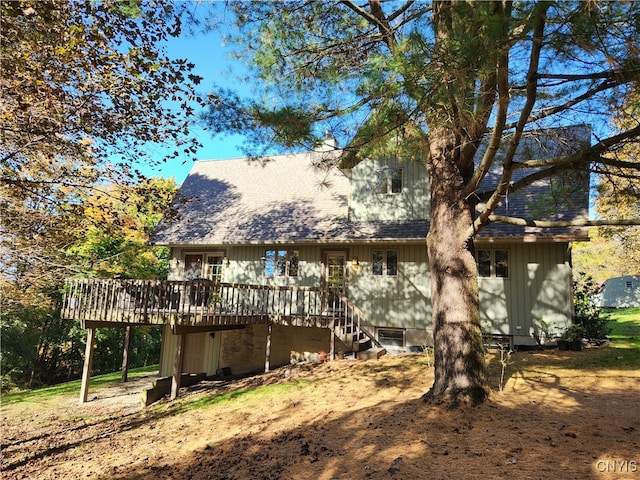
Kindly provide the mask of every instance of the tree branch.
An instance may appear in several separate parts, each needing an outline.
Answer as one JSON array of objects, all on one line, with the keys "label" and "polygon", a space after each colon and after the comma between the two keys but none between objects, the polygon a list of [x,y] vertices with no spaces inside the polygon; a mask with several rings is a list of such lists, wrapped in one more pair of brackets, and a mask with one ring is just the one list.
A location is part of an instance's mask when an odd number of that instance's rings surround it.
[{"label": "tree branch", "polygon": [[625,83],[633,81],[640,75],[640,69],[637,68],[633,68],[628,70],[609,70],[597,72],[589,74],[539,74],[537,78],[544,79],[556,79],[568,81],[607,79],[616,80],[616,83]]},{"label": "tree branch", "polygon": [[578,219],[567,221],[549,221],[499,215],[489,215],[489,222],[498,222],[520,226],[526,226],[542,228],[582,227],[595,226],[633,226],[640,225],[640,218],[620,219]]},{"label": "tree branch", "polygon": [[493,212],[508,189],[511,182],[511,177],[515,169],[512,163],[523,132],[537,98],[537,82],[536,78],[543,44],[544,29],[546,21],[546,12],[550,5],[542,3],[535,6],[536,16],[533,23],[533,32],[531,52],[527,76],[527,92],[526,101],[521,113],[514,133],[511,139],[505,158],[503,172],[498,185],[491,197],[487,202],[486,208],[475,220],[469,230],[469,238],[481,229],[489,220],[489,214]]},{"label": "tree branch", "polygon": [[467,185],[464,192],[464,196],[467,197],[473,193],[478,187],[493,163],[496,154],[502,140],[507,117],[509,102],[508,72],[509,68],[509,55],[506,49],[498,55],[495,79],[497,91],[497,105],[496,120],[493,127],[488,146],[481,161]]},{"label": "tree branch", "polygon": [[635,162],[623,162],[611,159],[607,159],[600,156],[610,148],[630,138],[636,138],[640,136],[640,123],[634,128],[607,138],[590,147],[566,156],[535,160],[528,160],[521,162],[514,163],[515,168],[534,168],[545,167],[555,165],[565,165],[582,162],[589,162],[594,161],[597,157],[599,163],[608,164],[625,168],[637,168],[639,164]]}]

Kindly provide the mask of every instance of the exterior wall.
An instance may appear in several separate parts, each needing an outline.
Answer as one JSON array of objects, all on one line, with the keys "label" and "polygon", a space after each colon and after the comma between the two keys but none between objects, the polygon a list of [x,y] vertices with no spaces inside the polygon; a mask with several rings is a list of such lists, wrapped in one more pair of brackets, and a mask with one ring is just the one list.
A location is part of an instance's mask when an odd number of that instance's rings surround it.
[{"label": "exterior wall", "polygon": [[[215,332],[213,337],[208,333],[195,333],[186,335],[185,344],[185,349],[183,363],[183,373],[199,373],[204,372],[208,375],[214,375],[219,367],[219,361],[221,338],[221,332]],[[160,363],[160,376],[172,376],[176,351],[181,336],[172,334],[170,325],[165,325],[163,330],[162,349]]]},{"label": "exterior wall", "polygon": [[[350,300],[367,315],[367,330],[374,335],[379,328],[405,329],[405,347],[430,343],[432,329],[430,297],[430,278],[425,244],[325,246],[233,246],[204,248],[199,250],[173,249],[171,279],[182,278],[182,260],[185,252],[191,253],[223,250],[229,261],[223,271],[223,281],[228,282],[270,285],[292,285],[317,286],[321,284],[322,254],[326,249],[347,251],[347,287]],[[540,320],[553,323],[557,334],[569,325],[572,317],[571,272],[567,243],[496,243],[478,244],[478,248],[509,249],[509,278],[479,278],[481,317],[484,329],[489,333],[513,335],[515,344],[535,344],[532,334],[540,332]],[[266,333],[257,333],[262,325],[239,331],[216,332],[216,336],[227,339],[229,343],[222,342],[218,366],[246,371],[264,368]],[[261,258],[267,248],[292,249],[299,251],[299,277],[285,278],[263,278]],[[372,274],[372,256],[374,250],[396,250],[398,254],[398,276],[378,276]],[[272,352],[272,365],[287,363],[291,350],[304,351],[328,350],[328,343],[321,348],[313,343],[305,348],[310,328],[294,329],[304,346]],[[172,370],[173,354],[169,354],[167,369]],[[289,345],[293,339],[281,339],[281,343]],[[216,373],[211,367],[207,367],[208,373]],[[171,351],[175,352],[175,346],[168,346]],[[211,358],[206,365],[215,363]]]},{"label": "exterior wall", "polygon": [[[430,281],[426,248],[425,244],[403,245],[391,245],[361,246],[352,246],[350,250],[350,258],[358,262],[358,267],[349,262],[349,296],[352,302],[366,314],[368,324],[375,327],[404,328],[424,330],[429,326],[431,314],[430,299]],[[372,258],[374,250],[396,250],[398,254],[398,276],[372,275]]]},{"label": "exterior wall", "polygon": [[[187,334],[183,363],[183,373],[199,373],[204,372],[208,375],[214,375],[219,368],[229,367],[234,375],[265,370],[267,325],[259,325],[251,325],[239,330],[216,331],[213,338],[207,333]],[[326,352],[330,351],[330,329],[302,327],[290,327],[274,325],[272,331],[270,364],[272,368],[289,364],[291,359],[292,351],[317,353],[322,350]],[[160,376],[172,376],[175,355],[180,337],[172,334],[170,326],[165,325],[163,335]]]},{"label": "exterior wall", "polygon": [[540,331],[540,320],[553,323],[555,327],[554,333],[559,333],[571,323],[572,315],[572,277],[567,243],[520,243],[516,244],[494,244],[476,245],[481,248],[509,249],[509,278],[479,278],[481,318],[485,331],[496,334],[507,334],[514,335],[514,344],[536,344],[532,334]]},{"label": "exterior wall", "polygon": [[[369,160],[361,162],[351,170],[352,185],[349,210],[349,216],[352,221],[387,221],[420,220],[427,219],[429,214],[429,188],[428,179],[424,163],[414,160],[400,161],[394,158],[383,160]],[[377,172],[382,168],[403,168],[403,185],[401,193],[393,194],[379,194],[376,190]]]},{"label": "exterior wall", "polygon": [[619,308],[636,307],[640,306],[640,276],[626,276],[608,279],[602,292],[601,301],[600,306],[607,308]]},{"label": "exterior wall", "polygon": [[[223,251],[229,260],[227,265],[223,266],[222,282],[259,285],[296,286],[316,286],[320,283],[322,250],[316,246],[290,246],[284,245],[266,246],[214,246],[195,249],[189,248],[173,248],[168,280],[183,280],[184,268],[184,253],[205,253],[215,251]],[[265,278],[263,274],[263,267],[261,259],[267,249],[294,250],[299,251],[299,269],[297,277],[287,277]]]},{"label": "exterior wall", "polygon": [[[229,367],[234,375],[264,370],[266,358],[267,325],[251,325],[244,329],[221,332],[220,368]],[[292,351],[299,352],[312,352],[316,353],[322,350],[326,352],[330,351],[330,333],[329,329],[303,327],[287,327],[274,324],[272,330],[270,368],[286,365],[290,363]]]}]

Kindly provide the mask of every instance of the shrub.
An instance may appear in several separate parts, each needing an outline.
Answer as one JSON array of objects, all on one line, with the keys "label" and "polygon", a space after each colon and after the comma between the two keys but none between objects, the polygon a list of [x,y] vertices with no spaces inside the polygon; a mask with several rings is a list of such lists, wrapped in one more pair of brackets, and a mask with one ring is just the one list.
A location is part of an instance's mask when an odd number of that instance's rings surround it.
[{"label": "shrub", "polygon": [[581,326],[584,332],[585,337],[590,339],[603,338],[610,332],[607,326],[607,320],[601,314],[601,309],[594,302],[592,298],[595,288],[595,283],[591,276],[581,271],[574,280],[574,306],[575,324]]}]

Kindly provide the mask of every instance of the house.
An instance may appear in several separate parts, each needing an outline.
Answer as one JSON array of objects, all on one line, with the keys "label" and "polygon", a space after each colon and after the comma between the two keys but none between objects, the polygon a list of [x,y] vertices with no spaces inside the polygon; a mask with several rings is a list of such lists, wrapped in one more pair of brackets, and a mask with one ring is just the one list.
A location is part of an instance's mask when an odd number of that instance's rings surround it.
[{"label": "house", "polygon": [[[274,313],[264,322],[217,321],[216,326],[165,324],[160,375],[170,375],[180,357],[183,372],[251,372],[272,365],[287,364],[318,352],[352,350],[353,345],[341,338],[334,344],[336,311],[358,312],[357,334],[390,351],[405,351],[431,343],[430,280],[425,238],[429,228],[429,182],[423,160],[391,157],[367,160],[354,165],[340,164],[340,151],[327,143],[316,151],[250,160],[245,158],[196,162],[178,194],[173,215],[164,219],[154,233],[153,244],[171,247],[170,281],[205,282],[288,293],[289,310],[317,310],[317,319],[332,311],[334,323],[306,322]],[[548,229],[495,223],[483,230],[476,240],[482,322],[486,333],[507,337],[514,345],[533,345],[544,321],[561,331],[572,322],[572,288],[571,243],[589,239],[585,228]],[[497,213],[514,216],[567,220],[587,217],[589,175],[566,174],[539,180],[504,198]],[[523,140],[516,160],[542,159],[570,153],[590,142],[590,130],[587,125],[528,133]],[[217,311],[243,308],[238,301],[223,308],[220,293],[216,293]],[[496,183],[499,170],[489,173],[479,191]],[[533,170],[521,168],[513,178],[515,183]],[[295,301],[293,292],[321,292]],[[280,302],[275,296],[259,300],[264,306]],[[337,315],[353,320],[354,313]]]},{"label": "house", "polygon": [[604,308],[619,308],[640,307],[640,276],[630,276],[611,278],[605,281],[600,292],[598,294],[598,305]]}]

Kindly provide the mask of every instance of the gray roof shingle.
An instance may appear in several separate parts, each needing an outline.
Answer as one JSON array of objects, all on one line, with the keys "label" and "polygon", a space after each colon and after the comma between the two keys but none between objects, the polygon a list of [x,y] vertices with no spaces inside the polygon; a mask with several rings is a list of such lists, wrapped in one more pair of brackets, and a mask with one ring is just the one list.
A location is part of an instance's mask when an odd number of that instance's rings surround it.
[{"label": "gray roof shingle", "polygon": [[[348,219],[350,186],[348,177],[337,168],[322,169],[316,166],[328,155],[339,155],[340,151],[310,153],[272,156],[263,161],[243,159],[197,161],[181,187],[174,205],[174,215],[165,216],[152,235],[152,243],[159,245],[192,245],[359,242],[423,241],[430,227],[426,221],[397,222],[353,222]],[[516,216],[543,216],[553,219],[575,218],[586,215],[588,202],[588,176],[575,178],[561,177],[551,190],[549,180],[540,181],[504,199],[495,213]],[[572,239],[587,237],[585,229],[568,228],[557,230],[497,224],[489,224],[481,233],[480,239],[521,239],[530,236],[537,238]],[[588,141],[590,131],[578,127],[570,142],[547,141],[541,146],[539,136],[525,141],[519,159],[526,158],[531,148],[546,157],[571,152],[573,141]],[[497,180],[497,171],[486,176],[480,190],[491,188]],[[514,181],[530,172],[517,171]],[[563,138],[569,138],[567,132],[563,132]]]}]

